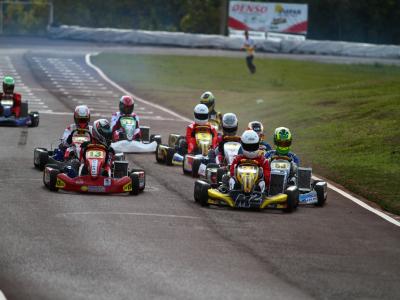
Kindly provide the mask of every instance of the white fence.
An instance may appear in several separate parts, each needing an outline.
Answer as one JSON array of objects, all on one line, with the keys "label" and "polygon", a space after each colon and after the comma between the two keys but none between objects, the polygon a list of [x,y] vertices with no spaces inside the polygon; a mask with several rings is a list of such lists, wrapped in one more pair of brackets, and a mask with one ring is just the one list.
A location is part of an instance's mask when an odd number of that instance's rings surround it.
[{"label": "white fence", "polygon": [[[221,49],[236,50],[240,49],[243,43],[243,38],[239,37],[229,37],[217,35],[193,34],[178,32],[169,32],[119,29],[105,28],[88,28],[76,26],[61,26],[49,28],[49,33],[50,37],[58,39],[68,39],[100,42],[121,43],[139,45],[148,45],[169,46],[195,48],[216,48]],[[367,44],[359,43],[328,41],[304,40],[264,40],[255,40],[256,46],[258,51],[280,53],[309,54],[347,56],[400,59],[400,46]]]}]

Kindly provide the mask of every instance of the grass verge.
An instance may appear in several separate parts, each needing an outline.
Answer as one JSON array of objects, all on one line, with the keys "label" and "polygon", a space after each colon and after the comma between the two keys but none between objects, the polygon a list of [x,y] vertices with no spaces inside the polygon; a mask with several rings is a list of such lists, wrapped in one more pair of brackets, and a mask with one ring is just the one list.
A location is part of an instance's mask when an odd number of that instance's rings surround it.
[{"label": "grass verge", "polygon": [[213,92],[217,99],[217,109],[223,112],[236,112],[243,129],[250,120],[259,120],[263,122],[269,143],[274,128],[285,125],[291,129],[294,137],[292,149],[298,154],[302,161],[302,165],[312,166],[316,172],[375,202],[388,211],[400,214],[400,185],[396,183],[400,170],[400,68],[380,65],[340,65],[286,60],[256,59],[257,73],[252,76],[246,71],[244,59],[220,57],[190,57],[122,54],[102,54],[94,58],[94,63],[99,66],[114,80],[143,98],[161,104],[189,117],[202,92],[209,90]]}]

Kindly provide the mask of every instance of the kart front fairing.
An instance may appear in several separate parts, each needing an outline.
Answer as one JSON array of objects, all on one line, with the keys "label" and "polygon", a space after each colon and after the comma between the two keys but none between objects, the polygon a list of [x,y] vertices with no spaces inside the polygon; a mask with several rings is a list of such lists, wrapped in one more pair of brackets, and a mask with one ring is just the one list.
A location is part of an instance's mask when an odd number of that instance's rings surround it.
[{"label": "kart front fairing", "polygon": [[122,141],[115,142],[111,144],[111,146],[116,152],[133,153],[138,153],[155,152],[157,147],[157,143],[158,142],[154,141],[150,143],[144,143],[140,141],[136,141],[134,140],[130,141],[126,140],[120,140]]}]

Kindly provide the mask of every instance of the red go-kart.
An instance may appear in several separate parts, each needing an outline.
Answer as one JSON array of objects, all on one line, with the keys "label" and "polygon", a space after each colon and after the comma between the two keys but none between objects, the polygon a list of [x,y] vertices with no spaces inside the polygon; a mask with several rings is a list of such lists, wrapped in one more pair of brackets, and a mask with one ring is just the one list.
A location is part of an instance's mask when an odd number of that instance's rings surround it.
[{"label": "red go-kart", "polygon": [[61,171],[56,165],[46,165],[43,176],[44,185],[52,191],[56,191],[60,190],[87,193],[128,193],[135,195],[144,190],[145,186],[145,172],[141,169],[133,169],[128,172],[128,161],[119,160],[113,160],[110,170],[107,170],[106,163],[106,158],[107,154],[106,149],[103,145],[91,144],[87,146],[85,153],[85,163],[80,167],[78,176],[74,177],[70,177],[67,173],[68,169],[64,167]]}]

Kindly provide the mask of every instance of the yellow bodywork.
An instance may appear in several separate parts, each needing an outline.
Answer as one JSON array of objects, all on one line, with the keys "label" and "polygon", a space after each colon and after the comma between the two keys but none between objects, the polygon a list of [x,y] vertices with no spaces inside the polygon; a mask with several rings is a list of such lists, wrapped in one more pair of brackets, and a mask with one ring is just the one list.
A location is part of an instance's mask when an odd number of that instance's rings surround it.
[{"label": "yellow bodywork", "polygon": [[[233,208],[235,207],[235,201],[231,198],[229,194],[222,193],[216,189],[209,189],[208,192],[208,204],[215,205],[221,205],[221,201],[222,202],[229,206]],[[276,204],[276,208],[286,208],[287,204],[287,195],[285,194],[280,194],[270,197],[265,197],[263,201],[260,206],[260,209],[263,209],[269,206],[269,205]]]},{"label": "yellow bodywork", "polygon": [[238,181],[242,186],[245,193],[250,193],[252,190],[258,179],[258,174],[259,174],[258,170],[258,166],[251,164],[243,164],[238,166],[237,171],[237,179]]},{"label": "yellow bodywork", "polygon": [[[195,134],[195,137],[198,149],[202,150],[201,151],[201,154],[205,156],[208,154],[208,151],[211,146],[212,142],[212,136],[210,132],[208,131],[198,130]],[[208,126],[207,129],[208,130]]]}]

